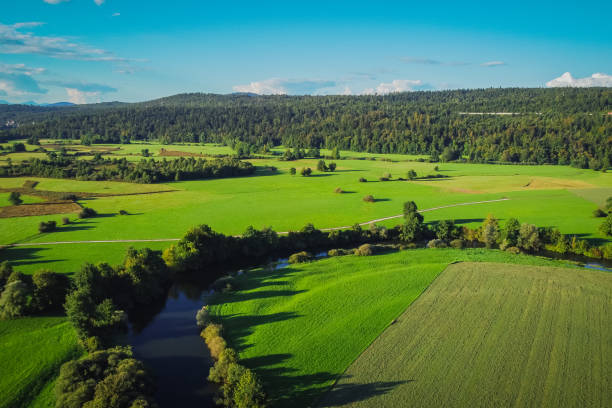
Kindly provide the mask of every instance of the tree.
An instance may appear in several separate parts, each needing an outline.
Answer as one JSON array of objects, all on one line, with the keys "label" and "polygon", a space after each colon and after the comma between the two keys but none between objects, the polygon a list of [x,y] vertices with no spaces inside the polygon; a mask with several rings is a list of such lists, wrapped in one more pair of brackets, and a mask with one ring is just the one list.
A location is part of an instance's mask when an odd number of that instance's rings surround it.
[{"label": "tree", "polygon": [[515,247],[517,246],[520,229],[520,225],[519,221],[515,218],[510,218],[506,223],[503,232],[502,241],[502,245],[504,248],[511,247]]},{"label": "tree", "polygon": [[423,230],[423,226],[422,221],[417,216],[413,215],[407,219],[400,227],[400,232],[399,237],[401,241],[409,243],[410,242],[414,242],[418,240],[422,237]]},{"label": "tree", "polygon": [[488,214],[481,228],[481,241],[485,244],[487,248],[492,248],[496,245],[499,238],[499,224],[497,219],[491,214]]},{"label": "tree", "polygon": [[0,297],[0,319],[3,320],[16,318],[26,315],[31,310],[32,300],[33,298],[31,288],[24,281],[17,280],[6,285]]},{"label": "tree", "polygon": [[423,221],[423,217],[418,211],[416,203],[413,201],[408,201],[404,203],[403,207],[403,211],[404,219],[407,220],[410,218],[415,217],[421,222]]},{"label": "tree", "polygon": [[290,167],[290,173],[291,175],[295,175],[296,173],[296,168],[292,167],[291,169]]},{"label": "tree", "polygon": [[302,168],[300,173],[302,176],[306,176],[306,177],[311,175],[312,173],[312,169],[308,167],[309,168]]},{"label": "tree", "polygon": [[437,238],[446,242],[450,242],[450,241],[458,238],[461,234],[461,229],[455,225],[454,221],[448,220],[443,220],[438,223],[436,227],[436,234]]},{"label": "tree", "polygon": [[339,149],[336,147],[335,146],[332,150],[331,154],[331,158],[337,160],[339,160],[341,158]]},{"label": "tree", "polygon": [[6,283],[9,277],[13,272],[13,270],[12,265],[8,262],[10,261],[4,261],[0,263],[0,290]]},{"label": "tree", "polygon": [[328,169],[330,172],[334,172],[336,168],[337,167],[335,162],[331,162],[330,164],[329,162]]},{"label": "tree", "polygon": [[527,251],[537,251],[542,248],[542,243],[538,229],[535,225],[525,223],[521,225],[517,242],[517,246]]},{"label": "tree", "polygon": [[20,193],[18,192],[11,192],[8,199],[11,204],[16,206],[17,205],[21,204],[23,201],[20,196]]},{"label": "tree", "polygon": [[321,172],[324,172],[328,170],[327,166],[326,165],[324,160],[319,160],[317,164],[317,170]]},{"label": "tree", "polygon": [[599,229],[602,234],[608,236],[612,236],[612,213],[608,214],[608,215],[600,226]]},{"label": "tree", "polygon": [[40,270],[33,275],[32,279],[34,290],[34,295],[36,306],[39,311],[56,310],[61,309],[65,301],[66,295],[70,286],[70,279],[64,274],[60,274],[45,270]]},{"label": "tree", "polygon": [[412,169],[410,170],[409,170],[407,174],[407,178],[410,180],[413,180],[417,178],[417,173]]}]

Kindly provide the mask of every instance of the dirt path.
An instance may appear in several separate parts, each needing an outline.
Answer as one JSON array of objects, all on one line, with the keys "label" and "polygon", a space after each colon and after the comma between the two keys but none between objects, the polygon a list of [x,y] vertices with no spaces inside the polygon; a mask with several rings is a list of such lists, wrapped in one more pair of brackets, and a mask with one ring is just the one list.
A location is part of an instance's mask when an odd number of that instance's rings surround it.
[{"label": "dirt path", "polygon": [[[36,246],[49,245],[72,244],[97,243],[128,243],[151,242],[166,242],[179,241],[179,238],[168,238],[166,239],[136,239],[114,240],[103,240],[81,241],[66,241],[46,242],[30,243],[10,244],[4,245],[7,247],[17,247]],[[507,198],[500,199],[461,203],[441,206],[420,210],[417,212],[422,213],[442,209],[461,206],[490,203],[510,200]],[[403,214],[380,218],[360,223],[361,226],[373,224],[379,222],[403,217]],[[331,231],[351,228],[353,226],[340,226],[342,227],[322,228],[321,231]],[[287,232],[278,232],[278,234],[284,235],[289,233]]]}]

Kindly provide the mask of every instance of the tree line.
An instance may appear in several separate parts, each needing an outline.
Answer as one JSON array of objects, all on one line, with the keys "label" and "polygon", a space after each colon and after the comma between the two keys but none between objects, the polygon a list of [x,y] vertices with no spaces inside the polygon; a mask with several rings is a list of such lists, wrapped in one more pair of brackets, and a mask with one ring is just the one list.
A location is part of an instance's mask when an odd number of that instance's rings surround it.
[{"label": "tree line", "polygon": [[232,158],[219,158],[210,160],[180,157],[174,160],[167,160],[143,159],[138,162],[130,162],[125,158],[104,159],[99,153],[92,160],[81,160],[74,156],[50,152],[47,159],[40,159],[36,158],[16,164],[10,163],[5,166],[0,166],[0,177],[15,177],[30,176],[99,181],[105,180],[130,182],[147,184],[160,182],[201,179],[235,177],[251,175],[257,170],[251,163]]},{"label": "tree line", "polygon": [[[280,145],[303,149],[322,148],[383,153],[426,154],[441,160],[464,158],[473,162],[487,162],[571,164],[578,167],[600,169],[610,167],[612,152],[609,141],[612,136],[612,120],[606,113],[612,109],[610,101],[612,92],[609,88],[565,89],[533,89],[511,88],[404,93],[380,96],[275,96],[184,94],[139,104],[106,104],[53,109],[45,108],[0,107],[0,121],[15,120],[19,126],[0,131],[0,139],[35,138],[79,139],[97,142],[116,143],[134,140],[158,140],[166,143],[183,142],[247,143],[250,148],[238,144],[242,155]],[[510,115],[489,114],[499,112],[514,113]],[[465,114],[474,112],[489,113],[482,115]]]}]

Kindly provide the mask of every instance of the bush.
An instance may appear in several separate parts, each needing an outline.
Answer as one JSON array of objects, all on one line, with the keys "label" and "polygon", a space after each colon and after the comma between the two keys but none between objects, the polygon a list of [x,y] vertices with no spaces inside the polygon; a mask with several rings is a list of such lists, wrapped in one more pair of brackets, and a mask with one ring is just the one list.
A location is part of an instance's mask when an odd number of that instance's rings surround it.
[{"label": "bush", "polygon": [[68,217],[63,217],[62,219],[62,223],[63,225],[67,225],[70,224],[70,221]]},{"label": "bush", "polygon": [[462,249],[464,246],[464,241],[461,239],[454,239],[450,241],[450,247],[458,249]]},{"label": "bush", "polygon": [[359,182],[367,182],[367,179],[363,177],[360,177],[359,180]]},{"label": "bush", "polygon": [[604,217],[608,216],[607,215],[607,213],[601,209],[599,208],[593,211],[593,216],[597,218]]},{"label": "bush", "polygon": [[290,173],[291,175],[295,175],[296,173],[296,168],[292,167],[291,169],[290,167]]},{"label": "bush", "polygon": [[119,210],[119,215],[129,215],[127,211],[123,210]]},{"label": "bush", "polygon": [[312,169],[310,168],[302,168],[300,172],[301,175],[304,176],[310,176],[312,173]]},{"label": "bush", "polygon": [[66,296],[70,287],[70,280],[66,275],[45,270],[40,270],[33,275],[32,279],[35,301],[37,310],[41,311],[56,310],[61,309],[65,301]]},{"label": "bush", "polygon": [[206,327],[210,322],[210,315],[209,310],[207,305],[204,305],[196,314],[196,318],[197,326],[202,329]]},{"label": "bush", "polygon": [[20,196],[20,193],[18,192],[11,192],[9,196],[8,200],[11,204],[16,206],[17,205],[21,204],[23,201]]},{"label": "bush", "polygon": [[329,257],[342,256],[343,256],[355,253],[351,250],[349,250],[340,248],[338,249],[333,249],[329,250],[327,254]]},{"label": "bush", "polygon": [[338,187],[333,191],[338,194],[342,194],[344,191],[339,187]]},{"label": "bush", "polygon": [[201,333],[201,337],[203,338],[207,345],[209,349],[211,355],[216,361],[220,357],[226,348],[226,342],[222,336],[222,326],[218,324],[209,324]]},{"label": "bush", "polygon": [[57,226],[55,221],[49,221],[45,222],[41,222],[38,229],[40,233],[46,233],[55,231]]},{"label": "bush", "polygon": [[60,197],[61,200],[73,201],[77,201],[78,199],[78,197],[74,194],[65,194]]},{"label": "bush", "polygon": [[427,248],[446,248],[447,246],[447,245],[443,240],[439,239],[432,239],[434,240],[430,240],[427,244]]},{"label": "bush", "polygon": [[389,181],[389,178],[385,177],[381,177],[380,176],[379,181],[384,182]]},{"label": "bush", "polygon": [[364,244],[355,249],[354,254],[360,256],[369,256],[373,254],[373,249],[372,245],[368,244]]},{"label": "bush", "polygon": [[0,263],[0,291],[3,286],[4,286],[8,279],[14,271],[11,265],[8,261],[4,261]]},{"label": "bush", "polygon": [[514,254],[520,254],[521,252],[521,250],[517,247],[512,246],[507,248],[506,247],[505,251]]},{"label": "bush", "polygon": [[330,172],[334,172],[337,166],[336,163],[332,162],[330,164],[329,162],[328,169]]},{"label": "bush", "polygon": [[56,407],[68,408],[93,407],[125,408],[132,407],[156,407],[153,397],[155,390],[154,382],[147,372],[142,362],[134,359],[130,347],[116,347],[111,349],[96,351],[78,360],[69,361],[62,366],[55,387]]},{"label": "bush", "polygon": [[371,195],[366,195],[363,199],[364,202],[375,202],[375,200],[373,196]]},{"label": "bush", "polygon": [[85,207],[85,208],[82,209],[78,215],[81,219],[94,217],[98,214],[97,213],[94,209]]},{"label": "bush", "polygon": [[300,251],[302,252],[295,253],[290,256],[288,260],[289,264],[303,263],[312,261],[314,259],[313,255],[308,252],[304,251]]}]

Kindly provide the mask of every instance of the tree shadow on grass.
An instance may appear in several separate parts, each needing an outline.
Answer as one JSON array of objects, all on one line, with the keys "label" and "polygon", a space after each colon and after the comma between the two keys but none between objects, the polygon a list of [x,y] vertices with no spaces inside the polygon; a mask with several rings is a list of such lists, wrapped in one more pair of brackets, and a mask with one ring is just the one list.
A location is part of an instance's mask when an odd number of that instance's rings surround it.
[{"label": "tree shadow on grass", "polygon": [[374,202],[387,202],[392,200],[388,198],[387,198],[376,198],[375,197]]},{"label": "tree shadow on grass", "polygon": [[229,334],[228,339],[232,347],[240,353],[253,345],[248,343],[246,338],[254,332],[256,326],[264,325],[284,321],[300,317],[302,316],[294,312],[282,312],[266,315],[230,315],[224,316],[222,321],[224,328]]},{"label": "tree shadow on grass", "polygon": [[47,259],[39,253],[50,249],[49,248],[35,247],[9,247],[0,250],[0,261],[9,261],[13,267],[20,266],[51,263],[65,261],[65,259]]},{"label": "tree shadow on grass", "polygon": [[375,382],[363,384],[340,384],[336,385],[327,392],[323,396],[315,405],[319,407],[332,407],[345,405],[369,399],[370,398],[385,394],[391,391],[399,385],[414,381],[414,380],[403,381]]}]

